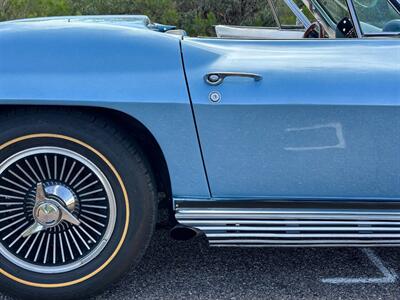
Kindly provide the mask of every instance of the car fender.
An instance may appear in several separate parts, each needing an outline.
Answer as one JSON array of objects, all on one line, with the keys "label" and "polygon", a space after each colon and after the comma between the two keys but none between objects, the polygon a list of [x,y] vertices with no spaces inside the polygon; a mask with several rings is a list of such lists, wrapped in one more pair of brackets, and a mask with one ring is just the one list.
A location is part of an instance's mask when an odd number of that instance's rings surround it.
[{"label": "car fender", "polygon": [[98,107],[113,109],[128,114],[140,122],[154,135],[165,157],[171,178],[173,196],[187,196],[210,197],[208,189],[182,64],[180,44],[180,37],[143,29],[106,24],[45,20],[41,22],[0,23],[0,105],[48,105]]}]

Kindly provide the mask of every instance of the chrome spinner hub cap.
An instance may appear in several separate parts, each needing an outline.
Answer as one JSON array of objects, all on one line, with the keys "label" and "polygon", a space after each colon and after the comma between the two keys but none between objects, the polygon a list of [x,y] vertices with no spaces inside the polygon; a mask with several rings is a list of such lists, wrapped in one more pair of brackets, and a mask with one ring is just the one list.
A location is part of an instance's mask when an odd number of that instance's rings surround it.
[{"label": "chrome spinner hub cap", "polygon": [[1,256],[23,269],[40,273],[52,274],[68,272],[79,268],[96,258],[106,246],[110,239],[114,230],[117,213],[115,197],[111,185],[101,169],[88,158],[68,149],[56,147],[36,147],[25,150],[13,155],[0,163],[0,252]]},{"label": "chrome spinner hub cap", "polygon": [[[75,225],[81,225],[79,219],[75,216],[72,213],[76,200],[72,192],[67,187],[60,185],[51,185],[46,188],[41,182],[37,184],[35,198],[35,204],[33,208],[33,217],[35,221],[32,225],[22,232],[22,237],[28,237],[38,232],[57,226],[61,221],[65,221]],[[69,204],[69,208],[68,210],[67,204]],[[50,194],[47,193],[48,190]]]},{"label": "chrome spinner hub cap", "polygon": [[65,205],[66,208],[71,212],[75,211],[75,207],[78,202],[77,196],[75,195],[71,189],[64,185],[60,184],[51,184],[53,185],[45,186],[45,192],[46,194],[49,198],[58,200],[61,204]]}]

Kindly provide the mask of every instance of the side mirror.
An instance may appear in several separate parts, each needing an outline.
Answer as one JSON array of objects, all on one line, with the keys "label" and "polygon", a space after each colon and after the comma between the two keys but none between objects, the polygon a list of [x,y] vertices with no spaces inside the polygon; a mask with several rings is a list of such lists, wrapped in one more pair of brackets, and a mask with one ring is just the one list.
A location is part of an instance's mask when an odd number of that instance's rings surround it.
[{"label": "side mirror", "polygon": [[348,17],[344,17],[337,25],[336,32],[336,38],[355,38],[357,37],[353,23]]}]

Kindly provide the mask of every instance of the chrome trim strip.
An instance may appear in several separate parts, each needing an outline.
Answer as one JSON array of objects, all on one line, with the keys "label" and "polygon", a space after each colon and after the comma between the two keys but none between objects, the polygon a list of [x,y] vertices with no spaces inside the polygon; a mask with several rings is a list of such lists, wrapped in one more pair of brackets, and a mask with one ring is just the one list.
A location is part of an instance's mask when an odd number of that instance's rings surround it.
[{"label": "chrome trim strip", "polygon": [[[274,224],[278,225],[282,224],[282,221],[276,220],[240,220],[234,219],[232,220],[184,220],[185,224],[193,226],[198,225],[198,226],[205,225],[211,225],[232,224],[239,224],[253,225]],[[392,221],[384,222],[386,221],[333,221],[329,220],[307,221],[303,221],[286,220],[285,224],[320,225],[350,225],[348,224],[357,225],[389,225],[400,224],[400,222]]]},{"label": "chrome trim strip", "polygon": [[287,198],[285,199],[273,198],[197,198],[173,197],[174,209],[239,209],[256,209],[265,208],[272,209],[276,208],[285,209],[291,208],[298,209],[314,209],[319,211],[323,209],[347,210],[352,208],[358,211],[364,209],[376,209],[380,210],[384,209],[395,210],[400,210],[400,198],[351,198],[347,199],[339,198]]},{"label": "chrome trim strip", "polygon": [[216,237],[219,238],[223,237],[236,238],[246,238],[250,237],[255,238],[341,238],[339,237],[348,238],[393,238],[397,237],[400,238],[400,234],[338,234],[334,233],[324,234],[298,234],[284,233],[280,234],[270,233],[210,233],[206,234],[208,238],[212,238]]},{"label": "chrome trim strip", "polygon": [[[342,244],[349,243],[370,244],[382,243],[391,244],[400,244],[400,241],[391,239],[387,240],[359,240],[350,239],[346,240],[313,240],[291,241],[286,242],[288,245],[293,244],[293,245],[300,244]],[[283,244],[283,242],[278,240],[264,240],[251,239],[247,240],[240,240],[240,243],[247,244]],[[238,240],[233,239],[231,240],[211,240],[209,244],[237,244]]]},{"label": "chrome trim strip", "polygon": [[306,28],[308,28],[311,24],[310,20],[306,17],[306,16],[299,8],[294,2],[293,0],[284,0],[284,1],[286,4],[296,16],[299,20],[304,26]]},{"label": "chrome trim strip", "polygon": [[311,248],[334,247],[361,247],[365,248],[378,247],[396,247],[400,246],[400,243],[399,245],[395,244],[362,244],[362,245],[355,243],[342,244],[338,243],[339,244],[331,244],[327,245],[321,244],[309,244],[287,245],[282,245],[276,244],[278,245],[258,244],[251,245],[241,244],[220,244],[210,245],[210,247],[239,248],[295,248]]},{"label": "chrome trim strip", "polygon": [[[400,232],[400,227],[375,227],[367,226],[361,227],[357,226],[349,227],[336,227],[332,226],[307,227],[293,226],[273,227],[275,226],[265,227],[245,226],[239,225],[241,226],[195,226],[202,231],[228,231],[245,232],[242,234],[252,234],[248,231],[255,232],[253,231],[262,232],[266,231],[275,232],[285,232],[300,231],[309,232],[307,231],[329,232],[333,231],[340,232],[346,232],[350,231],[353,232],[374,231],[381,232],[379,231],[388,232]],[[281,225],[286,224],[286,222],[282,222]],[[393,224],[398,226],[400,224]]]},{"label": "chrome trim strip", "polygon": [[[361,219],[359,215],[351,215],[346,217],[346,219],[351,220],[381,220],[390,221],[388,220],[395,221],[400,220],[400,216],[386,215],[381,215],[365,216]],[[302,215],[300,214],[295,216],[299,219],[314,220],[316,219],[321,220],[343,220],[343,215],[322,215],[318,217],[315,215]],[[203,215],[197,214],[199,215],[181,215],[177,214],[176,217],[179,220],[190,220],[199,218],[204,219],[217,219],[226,218],[226,215],[213,215],[206,217]],[[260,219],[260,215],[251,214],[247,214],[237,215],[238,214],[229,216],[232,219],[240,218],[245,219]],[[262,218],[265,219],[289,219],[293,218],[293,214],[285,214],[287,215],[281,214],[283,215],[274,215],[266,216],[269,218]]]},{"label": "chrome trim strip", "polygon": [[274,19],[279,29],[280,27],[281,29],[281,24],[278,16],[276,10],[275,6],[272,1],[273,0],[268,0],[268,3],[272,12]]},{"label": "chrome trim strip", "polygon": [[396,3],[396,0],[389,0],[390,5],[399,13],[400,13],[400,1],[398,0],[397,1]]},{"label": "chrome trim strip", "polygon": [[313,215],[327,214],[344,215],[400,215],[400,210],[395,211],[391,210],[366,210],[358,211],[353,209],[345,210],[328,210],[322,209],[318,210],[296,209],[274,209],[262,208],[260,209],[228,209],[230,210],[222,209],[179,209],[178,212],[184,214],[208,214],[212,215],[216,214],[221,215],[256,214],[264,215],[279,214],[285,214],[283,215],[293,214],[300,215],[298,214]]},{"label": "chrome trim strip", "polygon": [[358,17],[353,3],[352,0],[347,0],[347,4],[355,30],[358,38],[362,38],[362,32]]},{"label": "chrome trim strip", "polygon": [[366,33],[365,32],[364,37],[368,37],[387,38],[398,38],[400,37],[400,33],[396,32],[379,32],[375,33]]},{"label": "chrome trim strip", "polygon": [[[369,202],[359,203],[360,210],[348,204],[350,208],[334,209],[318,208],[319,203],[315,201],[315,207],[311,207],[309,202],[304,202],[305,208],[275,208],[269,208],[268,205],[276,205],[280,202],[273,203],[266,201],[258,208],[233,208],[229,207],[213,208],[193,208],[189,202],[185,208],[185,203],[180,202],[176,211],[176,219],[183,225],[192,227],[202,231],[208,239],[211,246],[223,247],[221,246],[234,247],[240,246],[251,247],[309,247],[358,246],[362,247],[369,246],[400,246],[400,208],[399,203],[378,203],[381,209],[374,205],[372,209],[367,209]],[[215,206],[216,202],[205,202],[210,204]],[[227,205],[223,201],[220,206]],[[288,204],[286,201],[281,204]]]}]

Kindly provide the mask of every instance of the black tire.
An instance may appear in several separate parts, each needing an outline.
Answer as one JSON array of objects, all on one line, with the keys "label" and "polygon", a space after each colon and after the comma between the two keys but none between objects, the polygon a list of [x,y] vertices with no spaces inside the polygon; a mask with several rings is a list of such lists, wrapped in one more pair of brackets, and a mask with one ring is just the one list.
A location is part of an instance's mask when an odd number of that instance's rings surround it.
[{"label": "black tire", "polygon": [[[0,113],[0,164],[11,156],[24,150],[42,146],[56,147],[73,151],[86,158],[99,168],[109,181],[115,196],[116,212],[115,225],[107,244],[95,258],[77,269],[63,273],[49,274],[34,272],[13,263],[0,253],[0,291],[19,298],[40,299],[52,297],[59,299],[85,298],[100,292],[121,278],[131,267],[139,262],[149,243],[155,226],[157,193],[155,183],[148,163],[139,146],[103,117],[73,109],[49,108],[51,109],[21,109]],[[5,225],[0,222],[0,230]],[[7,225],[14,220],[8,220]]]}]

